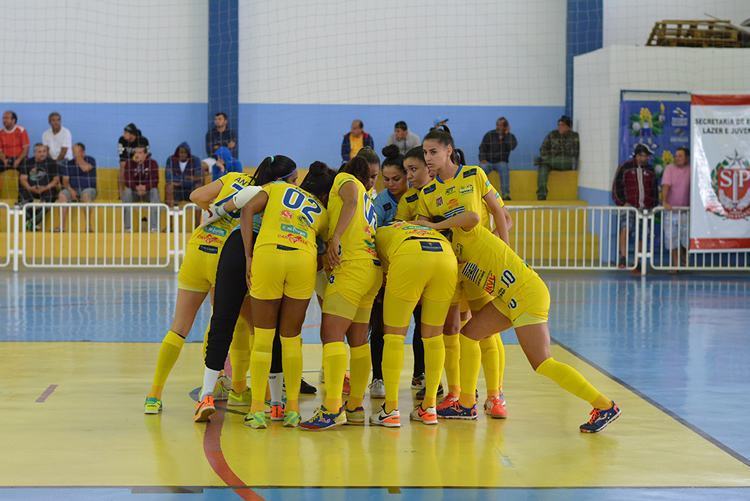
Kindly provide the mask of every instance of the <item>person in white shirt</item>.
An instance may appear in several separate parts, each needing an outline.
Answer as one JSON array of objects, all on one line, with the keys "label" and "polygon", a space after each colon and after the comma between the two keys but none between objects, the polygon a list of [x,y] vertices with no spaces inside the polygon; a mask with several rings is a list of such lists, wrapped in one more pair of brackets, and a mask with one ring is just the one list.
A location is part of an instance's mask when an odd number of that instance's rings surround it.
[{"label": "person in white shirt", "polygon": [[421,144],[421,138],[409,130],[405,121],[398,121],[394,127],[394,133],[389,138],[385,146],[387,146],[395,144],[399,149],[400,154],[403,156],[411,149]]},{"label": "person in white shirt", "polygon": [[48,121],[50,128],[45,131],[42,136],[42,143],[48,147],[50,158],[61,164],[73,160],[72,141],[72,136],[70,131],[61,125],[61,115],[57,112],[51,112],[48,117]]}]

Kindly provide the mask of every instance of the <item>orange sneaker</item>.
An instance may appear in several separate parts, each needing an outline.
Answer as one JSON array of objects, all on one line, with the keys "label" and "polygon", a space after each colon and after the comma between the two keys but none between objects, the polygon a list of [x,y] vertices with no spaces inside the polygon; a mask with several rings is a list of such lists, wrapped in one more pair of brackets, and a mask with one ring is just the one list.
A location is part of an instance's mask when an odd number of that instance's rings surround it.
[{"label": "orange sneaker", "polygon": [[436,407],[436,410],[440,410],[445,409],[452,406],[454,402],[458,402],[459,398],[458,396],[451,393],[448,393],[443,399]]},{"label": "orange sneaker", "polygon": [[484,405],[485,414],[492,418],[499,419],[503,419],[507,418],[507,414],[506,403],[502,393],[497,396],[487,398]]},{"label": "orange sneaker", "polygon": [[195,412],[194,417],[194,422],[205,422],[209,421],[209,417],[216,412],[215,404],[214,403],[214,399],[212,395],[206,395],[201,401],[197,403]]},{"label": "orange sneaker", "polygon": [[410,419],[413,421],[421,422],[427,425],[434,425],[438,424],[437,415],[435,407],[428,407],[427,409],[423,409],[419,403],[410,414]]},{"label": "orange sneaker", "polygon": [[400,414],[397,408],[389,412],[385,412],[385,407],[384,403],[381,407],[380,411],[376,414],[371,415],[370,422],[372,425],[381,426],[392,428],[396,428],[400,427]]},{"label": "orange sneaker", "polygon": [[270,411],[270,417],[271,421],[284,421],[285,411],[283,403],[277,402],[271,402]]}]

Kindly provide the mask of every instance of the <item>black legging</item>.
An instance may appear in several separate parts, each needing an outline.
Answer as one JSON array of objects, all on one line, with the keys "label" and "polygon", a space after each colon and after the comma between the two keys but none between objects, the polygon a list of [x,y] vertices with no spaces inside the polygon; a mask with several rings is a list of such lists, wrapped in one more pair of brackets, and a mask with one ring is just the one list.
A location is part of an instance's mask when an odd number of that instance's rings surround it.
[{"label": "black legging", "polygon": [[[217,268],[214,296],[214,304],[208,337],[205,361],[206,367],[215,370],[223,369],[232,339],[235,325],[240,315],[242,304],[247,293],[246,272],[246,264],[243,241],[240,230],[236,230],[230,235],[222,249]],[[281,344],[278,331],[274,339],[272,365],[271,372],[282,372],[281,355]]]},{"label": "black legging", "polygon": [[[383,299],[383,290],[381,289],[373,304],[370,321],[369,330],[373,379],[383,379],[382,370],[382,362],[384,342]],[[421,334],[421,305],[417,305],[413,314],[415,321],[415,326],[413,338],[413,351],[414,355],[413,374],[414,378],[418,377],[424,373],[424,349]]]}]

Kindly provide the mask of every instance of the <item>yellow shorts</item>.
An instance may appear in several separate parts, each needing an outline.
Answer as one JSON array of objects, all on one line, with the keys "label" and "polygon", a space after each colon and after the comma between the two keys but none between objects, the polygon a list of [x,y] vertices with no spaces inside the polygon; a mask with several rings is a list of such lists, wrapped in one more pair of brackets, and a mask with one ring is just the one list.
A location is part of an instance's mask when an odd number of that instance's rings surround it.
[{"label": "yellow shorts", "polygon": [[501,313],[510,319],[513,327],[521,327],[544,323],[548,322],[550,303],[550,297],[548,289],[545,283],[538,277],[534,277],[527,282],[511,297],[507,301],[496,298],[492,301],[492,305]]},{"label": "yellow shorts", "polygon": [[197,244],[198,243],[189,243],[186,249],[184,259],[180,267],[178,275],[178,288],[184,290],[195,292],[208,293],[215,284],[217,268],[221,249],[217,247]]},{"label": "yellow shorts", "polygon": [[294,299],[307,300],[311,298],[315,288],[317,261],[316,256],[303,250],[291,249],[287,250],[273,245],[264,245],[254,250],[251,268],[251,285],[250,296],[256,299],[265,300],[279,299],[284,296]]},{"label": "yellow shorts", "polygon": [[326,314],[330,314],[349,319],[356,323],[368,323],[369,321],[373,302],[382,284],[382,270],[379,262],[371,259],[359,259],[355,260],[342,261],[330,274],[323,301],[322,312]]},{"label": "yellow shorts", "polygon": [[325,269],[322,269],[317,271],[316,278],[315,289],[316,295],[322,299],[324,297],[326,288],[328,284],[329,277]]},{"label": "yellow shorts", "polygon": [[437,241],[410,240],[403,243],[391,258],[386,282],[383,312],[384,325],[395,327],[408,327],[414,308],[423,297],[421,323],[432,326],[443,326],[449,309],[456,284],[457,271],[457,263],[454,255],[450,250],[449,244]]},{"label": "yellow shorts", "polygon": [[476,312],[480,310],[487,304],[493,301],[494,297],[471,281],[462,276],[460,281],[464,298],[468,304],[470,310]]}]

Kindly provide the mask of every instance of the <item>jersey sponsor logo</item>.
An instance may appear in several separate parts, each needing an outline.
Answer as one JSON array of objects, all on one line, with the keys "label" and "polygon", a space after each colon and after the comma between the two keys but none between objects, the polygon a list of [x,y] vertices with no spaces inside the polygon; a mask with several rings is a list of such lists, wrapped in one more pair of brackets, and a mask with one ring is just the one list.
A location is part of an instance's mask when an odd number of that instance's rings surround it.
[{"label": "jersey sponsor logo", "polygon": [[211,254],[218,254],[218,248],[213,246],[207,245],[200,245],[198,250]]},{"label": "jersey sponsor logo", "polygon": [[450,186],[452,187],[447,188],[445,193],[448,195],[451,194],[455,192],[455,186]]},{"label": "jersey sponsor logo", "polygon": [[437,197],[436,201],[436,205],[439,207],[443,205],[443,198],[441,197]]},{"label": "jersey sponsor logo", "polygon": [[222,239],[215,236],[211,234],[206,234],[204,233],[198,237],[198,239],[206,244],[211,245],[215,245],[213,244],[219,245],[222,243]]},{"label": "jersey sponsor logo", "polygon": [[279,239],[285,240],[293,244],[296,244],[304,242],[305,240],[303,237],[295,234],[289,233],[285,234],[280,234],[278,235]]},{"label": "jersey sponsor logo", "polygon": [[461,195],[470,194],[474,192],[474,188],[473,185],[468,185],[466,186],[462,186],[460,189],[460,193]]},{"label": "jersey sponsor logo", "polygon": [[469,177],[476,176],[477,172],[476,168],[474,168],[463,172],[463,178],[467,178]]},{"label": "jersey sponsor logo", "polygon": [[472,282],[476,284],[481,286],[481,280],[485,273],[479,268],[477,264],[468,262],[470,263],[466,263],[462,270],[462,275]]},{"label": "jersey sponsor logo", "polygon": [[486,293],[490,294],[494,294],[496,286],[496,276],[489,272],[483,288]]},{"label": "jersey sponsor logo", "polygon": [[284,232],[290,233],[290,234],[299,236],[303,238],[307,238],[309,234],[305,231],[288,224],[281,224],[281,230]]},{"label": "jersey sponsor logo", "polygon": [[436,184],[431,184],[423,189],[423,193],[426,194],[427,194],[431,193],[435,191],[437,186]]},{"label": "jersey sponsor logo", "polygon": [[292,219],[293,215],[291,211],[287,210],[282,210],[281,215],[282,218],[288,219]]},{"label": "jersey sponsor logo", "polygon": [[434,241],[420,241],[420,245],[422,250],[428,252],[442,252],[442,246],[440,242]]},{"label": "jersey sponsor logo", "polygon": [[458,206],[459,202],[457,199],[453,198],[448,201],[448,207],[450,208],[454,208]]},{"label": "jersey sponsor logo", "polygon": [[418,194],[414,194],[405,198],[408,203],[413,203],[417,201],[418,199]]},{"label": "jersey sponsor logo", "polygon": [[219,228],[211,224],[204,227],[204,231],[213,235],[220,236],[218,237],[223,237],[227,235],[227,231],[225,229]]}]

